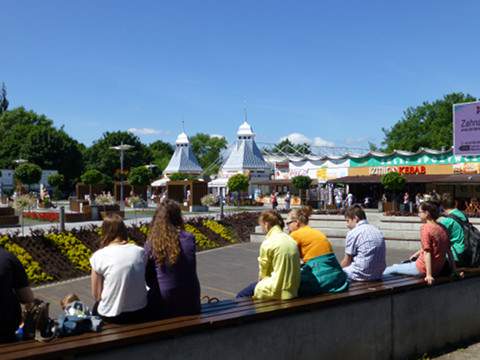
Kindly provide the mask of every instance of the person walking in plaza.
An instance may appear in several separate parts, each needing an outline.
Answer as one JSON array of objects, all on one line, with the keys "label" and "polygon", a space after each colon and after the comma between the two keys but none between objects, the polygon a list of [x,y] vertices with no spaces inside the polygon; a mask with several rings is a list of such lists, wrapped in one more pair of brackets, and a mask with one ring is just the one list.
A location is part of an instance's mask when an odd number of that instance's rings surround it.
[{"label": "person walking in plaza", "polygon": [[346,238],[345,255],[340,264],[350,280],[357,281],[368,281],[380,279],[386,266],[386,250],[384,236],[376,227],[368,223],[364,210],[359,205],[355,205],[346,209],[345,213],[345,217],[349,231]]},{"label": "person walking in plaza", "polygon": [[167,199],[160,203],[153,217],[152,224],[144,247],[145,251],[145,258],[147,263],[146,276],[147,285],[150,289],[148,294],[149,304],[149,312],[153,318],[160,318],[196,314],[200,312],[200,287],[196,267],[196,249],[194,236],[184,230],[184,223],[179,203],[172,200]]},{"label": "person walking in plaza", "polygon": [[288,212],[290,210],[291,204],[291,195],[290,191],[287,191],[284,201],[285,201],[285,208]]},{"label": "person walking in plaza", "polygon": [[100,249],[95,252],[90,259],[91,267],[91,279],[92,293],[95,303],[92,314],[101,316],[105,321],[115,323],[131,323],[145,321],[147,301],[147,292],[145,280],[145,261],[143,248],[129,242],[127,229],[121,217],[115,214],[105,218],[101,227],[102,235]]},{"label": "person walking in plaza", "polygon": [[301,269],[301,277],[299,291],[299,296],[306,296],[329,292],[334,293],[341,292],[347,290],[349,285],[346,274],[342,269],[334,253],[331,245],[326,236],[321,231],[312,228],[308,225],[311,212],[311,208],[305,207],[301,209],[294,209],[289,212],[286,223],[291,237],[297,242],[301,259],[303,263]]},{"label": "person walking in plaza", "polygon": [[[453,259],[450,249],[450,244],[447,232],[443,227],[436,222],[439,216],[439,207],[434,202],[428,201],[420,204],[419,215],[420,219],[424,223],[420,230],[421,248],[410,257],[409,261],[404,263],[391,265],[384,272],[384,276],[395,274],[399,274],[417,276],[423,276],[428,285],[432,285],[436,276],[440,275],[446,264],[448,254],[449,259]],[[455,262],[451,262],[452,271],[456,274],[456,269]]]},{"label": "person walking in plaza", "polygon": [[467,266],[468,261],[465,250],[465,234],[461,222],[468,222],[468,219],[465,214],[456,207],[456,203],[451,194],[445,193],[442,196],[442,205],[444,209],[444,212],[438,221],[447,231],[450,242],[450,248],[455,262],[457,266]]},{"label": "person walking in plaza", "polygon": [[32,291],[29,286],[27,275],[24,268],[18,259],[14,255],[0,247],[0,343],[15,341],[15,333],[22,321],[21,308],[20,304],[29,304],[34,301],[34,297]]},{"label": "person walking in plaza", "polygon": [[343,208],[342,207],[342,202],[343,200],[341,192],[338,191],[335,196],[335,202],[337,209]]},{"label": "person walking in plaza", "polygon": [[284,300],[297,297],[300,280],[300,257],[297,244],[290,236],[283,232],[284,222],[280,214],[272,210],[261,212],[259,219],[259,224],[266,233],[266,237],[261,245],[258,259],[259,267],[259,274],[258,281],[251,284],[237,294],[237,298],[252,297],[255,299],[280,299]]},{"label": "person walking in plaza", "polygon": [[276,210],[278,206],[277,192],[276,194],[276,192],[272,192],[271,195],[270,199],[272,208],[272,210]]}]

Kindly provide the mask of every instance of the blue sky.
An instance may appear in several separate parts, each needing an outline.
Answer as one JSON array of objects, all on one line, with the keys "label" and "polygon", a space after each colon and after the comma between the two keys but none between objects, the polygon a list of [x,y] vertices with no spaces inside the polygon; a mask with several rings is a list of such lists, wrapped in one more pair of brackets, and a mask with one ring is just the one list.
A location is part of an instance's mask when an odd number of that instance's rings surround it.
[{"label": "blue sky", "polygon": [[2,42],[0,50],[0,80],[6,83],[11,107],[22,105],[48,116],[75,138],[88,145],[106,131],[135,129],[151,129],[152,135],[138,135],[146,143],[160,139],[173,142],[180,129],[183,118],[188,134],[199,132],[224,135],[231,141],[244,116],[243,108],[247,106],[249,119],[260,142],[276,142],[282,137],[297,132],[316,144],[333,143],[338,146],[367,147],[367,140],[378,144],[383,138],[382,127],[391,127],[407,107],[434,100],[452,91],[460,91],[480,97],[479,67],[480,49],[478,45],[480,2],[435,0],[373,1],[270,1],[156,1],[90,0],[76,1],[54,0],[3,0],[0,10],[0,27]]}]

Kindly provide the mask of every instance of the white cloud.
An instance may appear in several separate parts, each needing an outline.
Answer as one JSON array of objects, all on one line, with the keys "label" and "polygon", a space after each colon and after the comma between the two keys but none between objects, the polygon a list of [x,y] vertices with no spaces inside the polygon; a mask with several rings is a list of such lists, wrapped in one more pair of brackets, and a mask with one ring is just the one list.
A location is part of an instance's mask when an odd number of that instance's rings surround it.
[{"label": "white cloud", "polygon": [[361,144],[364,145],[369,141],[369,137],[365,136],[356,138],[350,137],[346,138],[345,143],[348,145],[357,145]]},{"label": "white cloud", "polygon": [[295,144],[303,144],[308,143],[306,144],[311,144],[312,142],[309,138],[304,135],[300,133],[292,133],[280,139],[280,141],[287,139],[292,143]]},{"label": "white cloud", "polygon": [[324,139],[320,137],[315,137],[313,141],[313,146],[331,147],[334,147],[335,145],[336,144],[332,142]]},{"label": "white cloud", "polygon": [[167,134],[167,132],[150,128],[129,128],[128,131],[136,135],[162,135]]},{"label": "white cloud", "polygon": [[281,138],[280,141],[287,139],[294,144],[305,144],[305,143],[312,146],[319,146],[326,147],[324,146],[333,147],[336,145],[332,142],[324,139],[320,137],[314,137],[313,140],[309,138],[303,134],[299,133],[293,133]]}]

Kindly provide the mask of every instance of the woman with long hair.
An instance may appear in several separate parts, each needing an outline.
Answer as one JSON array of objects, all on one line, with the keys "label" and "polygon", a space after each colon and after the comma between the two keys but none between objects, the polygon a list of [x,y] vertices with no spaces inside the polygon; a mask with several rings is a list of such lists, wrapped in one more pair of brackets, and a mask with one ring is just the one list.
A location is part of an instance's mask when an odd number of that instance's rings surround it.
[{"label": "woman with long hair", "polygon": [[284,300],[293,298],[297,296],[300,279],[300,257],[296,242],[290,236],[283,232],[284,222],[280,214],[272,210],[262,212],[259,218],[259,224],[266,233],[266,237],[260,247],[260,253],[258,258],[259,266],[259,276],[258,281],[251,284],[237,294],[237,298],[252,297],[255,299],[280,299]]},{"label": "woman with long hair", "polygon": [[349,285],[346,274],[342,269],[334,253],[331,245],[327,238],[321,231],[312,228],[308,225],[310,216],[312,211],[310,207],[292,209],[288,215],[286,222],[290,235],[297,243],[303,264],[301,268],[301,279],[299,291],[299,296],[308,296],[328,292],[332,293],[341,292],[347,290]]},{"label": "woman with long hair", "polygon": [[196,269],[196,249],[194,236],[184,230],[184,224],[179,204],[173,200],[165,199],[159,205],[154,215],[149,234],[144,247],[147,264],[146,275],[146,280],[150,290],[148,295],[150,311],[155,318],[161,318],[200,313],[200,287]]},{"label": "woman with long hair", "polygon": [[91,267],[91,280],[92,292],[95,302],[93,313],[99,315],[108,322],[119,323],[126,323],[137,322],[145,320],[145,310],[147,303],[147,293],[145,279],[145,270],[144,249],[128,241],[127,229],[120,215],[112,215],[105,218],[102,225],[102,234],[100,244],[100,249],[95,252],[90,259]]}]

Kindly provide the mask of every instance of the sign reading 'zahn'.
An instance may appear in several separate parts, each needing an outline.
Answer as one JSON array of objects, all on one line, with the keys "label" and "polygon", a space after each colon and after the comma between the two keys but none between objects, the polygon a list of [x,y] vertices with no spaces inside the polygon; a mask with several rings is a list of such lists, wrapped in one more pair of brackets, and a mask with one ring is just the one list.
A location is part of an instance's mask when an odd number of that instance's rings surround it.
[{"label": "sign reading 'zahn'", "polygon": [[480,102],[470,102],[472,103],[454,104],[453,107],[453,132],[454,155],[476,155],[480,154]]}]

